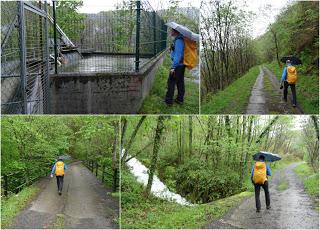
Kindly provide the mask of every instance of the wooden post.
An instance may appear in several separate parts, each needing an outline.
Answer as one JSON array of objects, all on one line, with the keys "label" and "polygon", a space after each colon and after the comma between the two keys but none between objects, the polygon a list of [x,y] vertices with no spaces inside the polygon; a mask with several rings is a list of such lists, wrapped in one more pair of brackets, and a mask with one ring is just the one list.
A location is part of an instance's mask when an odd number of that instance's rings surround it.
[{"label": "wooden post", "polygon": [[4,196],[7,196],[8,194],[8,179],[7,175],[2,176],[4,177]]}]

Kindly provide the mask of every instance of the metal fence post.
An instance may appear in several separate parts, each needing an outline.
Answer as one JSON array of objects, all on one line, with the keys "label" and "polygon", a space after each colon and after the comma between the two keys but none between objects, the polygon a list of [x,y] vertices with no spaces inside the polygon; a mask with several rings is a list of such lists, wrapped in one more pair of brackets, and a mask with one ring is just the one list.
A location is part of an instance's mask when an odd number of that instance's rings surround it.
[{"label": "metal fence post", "polygon": [[19,19],[19,32],[20,42],[19,46],[20,50],[20,63],[21,65],[20,70],[21,86],[23,101],[23,109],[22,113],[25,114],[27,113],[27,103],[26,84],[26,47],[25,28],[25,23],[24,6],[24,2],[22,1],[17,1],[18,5]]},{"label": "metal fence post", "polygon": [[156,30],[156,13],[157,12],[153,11],[153,29],[154,45],[154,52],[153,52],[155,56],[157,53],[157,45]]},{"label": "metal fence post", "polygon": [[8,194],[8,179],[7,175],[2,176],[4,177],[4,196],[7,196]]},{"label": "metal fence post", "polygon": [[139,66],[140,60],[139,62],[140,54],[140,25],[141,21],[140,18],[141,8],[141,4],[140,0],[137,0],[136,3],[136,44],[135,61],[135,71],[138,72],[139,70]]},{"label": "metal fence post", "polygon": [[49,73],[50,69],[49,64],[49,43],[48,24],[48,18],[47,5],[47,1],[45,0],[44,3],[44,10],[46,13],[44,29],[45,37],[45,50],[46,64],[46,68],[45,83],[45,87],[44,92],[46,101],[45,108],[45,113],[48,114],[50,113],[50,90]]},{"label": "metal fence post", "polygon": [[57,74],[58,73],[57,66],[58,53],[57,46],[57,31],[56,14],[56,7],[55,0],[53,0],[53,17],[54,33],[54,58],[55,74]]},{"label": "metal fence post", "polygon": [[116,192],[117,190],[117,181],[118,169],[116,168],[114,168],[113,177],[113,191]]}]

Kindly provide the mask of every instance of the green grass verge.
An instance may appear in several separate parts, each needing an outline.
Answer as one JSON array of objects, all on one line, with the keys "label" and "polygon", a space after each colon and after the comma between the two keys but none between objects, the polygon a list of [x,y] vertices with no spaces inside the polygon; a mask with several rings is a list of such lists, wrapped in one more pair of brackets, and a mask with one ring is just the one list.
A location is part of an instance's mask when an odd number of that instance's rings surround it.
[{"label": "green grass verge", "polygon": [[57,215],[54,225],[54,229],[60,229],[64,228],[65,222],[65,218],[64,214],[57,214],[56,217]]},{"label": "green grass verge", "polygon": [[277,190],[279,191],[283,191],[287,189],[288,187],[288,183],[287,178],[283,175],[281,175],[279,184],[277,186]]},{"label": "green grass verge", "polygon": [[[171,63],[169,56],[167,55],[162,65],[160,65],[156,72],[155,80],[151,90],[148,96],[144,100],[142,105],[138,113],[143,114],[199,114],[199,85],[188,80],[191,79],[190,71],[186,69],[185,78],[185,94],[184,101],[183,105],[179,105],[174,103],[173,106],[167,106],[163,101],[165,97],[167,89],[167,83],[168,75]],[[175,89],[175,95],[177,92]]]},{"label": "green grass verge", "polygon": [[1,228],[6,228],[11,226],[15,217],[18,215],[21,210],[25,208],[32,199],[37,195],[40,190],[39,188],[33,185],[23,189],[22,191],[17,194],[14,194],[7,198],[1,200]]},{"label": "green grass verge", "polygon": [[[299,72],[299,66],[297,66],[298,74],[298,81],[296,86],[297,96],[297,100],[304,113],[309,114],[318,114],[319,110],[319,76],[315,75],[306,75],[302,73]],[[279,80],[280,81],[283,69],[279,67],[277,63],[273,62],[272,63],[266,64],[264,65],[272,71]]]},{"label": "green grass verge", "polygon": [[201,104],[201,114],[238,114],[246,112],[246,106],[250,97],[252,88],[254,84],[259,73],[259,67],[255,66],[250,69],[246,74],[235,81],[231,84],[225,89],[215,94],[211,95],[207,95]]},{"label": "green grass verge", "polygon": [[220,218],[232,208],[240,204],[244,198],[253,194],[249,192],[244,192],[230,197],[215,201],[211,203],[191,206],[185,206],[172,202],[167,201],[151,196],[148,198],[144,198],[144,189],[141,185],[137,183],[135,178],[126,169],[122,169],[122,200],[121,227],[125,229],[146,229],[150,228],[165,229],[177,229],[181,228],[196,229],[203,227]]},{"label": "green grass verge", "polygon": [[294,171],[297,175],[299,175],[301,179],[302,179],[307,193],[312,196],[318,196],[319,198],[319,172],[317,173],[315,173],[307,163],[303,163],[295,168]]}]

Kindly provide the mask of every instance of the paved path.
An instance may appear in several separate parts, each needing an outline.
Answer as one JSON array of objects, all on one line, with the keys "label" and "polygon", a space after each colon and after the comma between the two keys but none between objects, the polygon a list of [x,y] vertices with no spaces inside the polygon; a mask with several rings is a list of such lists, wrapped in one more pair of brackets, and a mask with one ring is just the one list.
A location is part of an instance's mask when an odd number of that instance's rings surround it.
[{"label": "paved path", "polygon": [[266,100],[264,92],[264,83],[263,85],[264,77],[264,72],[261,66],[259,66],[260,72],[254,85],[251,92],[251,96],[250,96],[248,105],[246,110],[246,114],[267,114],[268,112],[266,104]]},{"label": "paved path", "polygon": [[60,197],[57,192],[56,178],[45,178],[42,187],[43,189],[38,196],[16,219],[13,228],[18,229],[25,228],[34,229],[53,228],[58,216],[64,223],[63,227],[68,229],[79,228],[92,228],[96,229],[103,228],[119,228],[113,223],[113,219],[117,218],[119,209],[118,200],[106,194],[112,190],[107,190],[86,167],[79,163],[70,165],[67,171],[65,177],[63,192]]},{"label": "paved path", "polygon": [[[301,163],[294,163],[281,170],[277,171],[270,182],[271,208],[270,210],[266,210],[265,205],[264,193],[262,189],[260,196],[262,207],[260,214],[255,212],[255,201],[254,196],[248,198],[238,207],[232,210],[221,219],[214,222],[205,227],[208,228],[238,228],[261,229],[263,228],[268,229],[277,228],[288,229],[319,229],[319,214],[314,208],[312,199],[305,193],[302,182],[292,170]],[[278,191],[276,186],[280,183],[281,177],[287,180],[288,184],[288,188],[283,191]]]}]

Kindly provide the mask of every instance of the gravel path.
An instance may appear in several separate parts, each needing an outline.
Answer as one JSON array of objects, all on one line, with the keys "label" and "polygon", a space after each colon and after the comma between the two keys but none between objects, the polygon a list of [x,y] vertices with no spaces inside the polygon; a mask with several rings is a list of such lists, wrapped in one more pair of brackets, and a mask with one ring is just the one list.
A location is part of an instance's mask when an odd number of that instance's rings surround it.
[{"label": "gravel path", "polygon": [[[260,196],[262,207],[260,214],[255,212],[255,203],[254,196],[247,199],[238,207],[232,210],[221,219],[214,222],[207,226],[206,228],[238,228],[261,229],[263,228],[268,229],[276,228],[289,229],[319,229],[319,213],[314,208],[312,199],[304,192],[303,184],[293,171],[293,169],[301,163],[294,163],[281,170],[277,171],[270,182],[271,209],[266,211],[265,204],[264,193],[262,189]],[[288,188],[283,191],[278,191],[276,186],[280,183],[281,177],[286,179],[288,183]]]},{"label": "gravel path", "polygon": [[259,66],[260,72],[254,85],[251,92],[251,96],[250,96],[248,105],[246,110],[246,114],[267,114],[268,110],[267,109],[265,96],[264,91],[264,83],[263,85],[264,77],[264,72],[261,66]]},{"label": "gravel path", "polygon": [[88,169],[80,163],[71,164],[65,175],[63,192],[61,196],[58,195],[55,178],[48,179],[48,178],[43,179],[42,190],[36,199],[24,210],[18,215],[12,228],[19,229],[23,228],[34,229],[41,229],[54,228],[58,216],[63,225],[61,227],[70,229],[79,228],[92,228],[96,229],[107,228],[119,228],[114,224],[113,219],[117,218],[119,209],[118,200],[106,194],[112,190],[107,190]]}]

